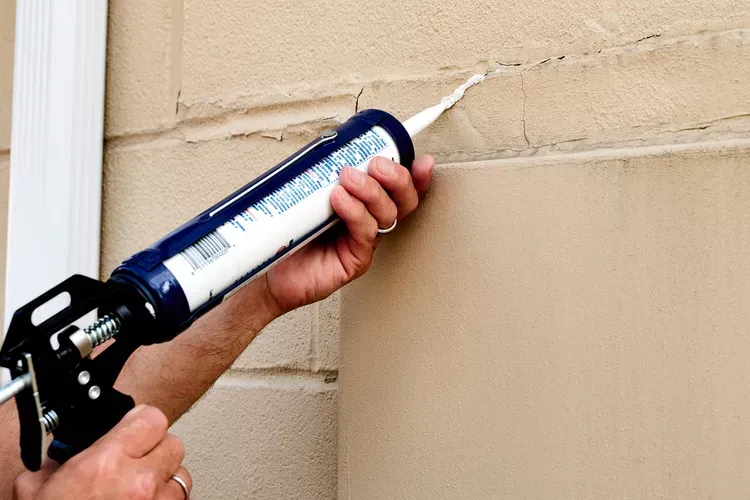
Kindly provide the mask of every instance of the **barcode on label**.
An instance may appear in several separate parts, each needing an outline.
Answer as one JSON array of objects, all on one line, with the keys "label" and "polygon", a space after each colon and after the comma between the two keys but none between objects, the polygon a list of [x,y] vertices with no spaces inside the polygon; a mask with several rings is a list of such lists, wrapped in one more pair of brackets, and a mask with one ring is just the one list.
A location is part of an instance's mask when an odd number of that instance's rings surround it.
[{"label": "barcode on label", "polygon": [[229,249],[230,245],[222,235],[215,230],[200,239],[195,243],[180,253],[191,266],[194,271],[204,267],[226,253]]}]

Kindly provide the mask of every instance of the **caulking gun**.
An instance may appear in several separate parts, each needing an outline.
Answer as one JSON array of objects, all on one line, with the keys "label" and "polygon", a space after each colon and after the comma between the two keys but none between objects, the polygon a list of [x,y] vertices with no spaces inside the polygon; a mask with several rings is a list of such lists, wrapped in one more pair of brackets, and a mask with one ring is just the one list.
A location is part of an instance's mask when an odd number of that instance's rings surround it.
[{"label": "caulking gun", "polygon": [[[20,423],[20,455],[27,470],[38,471],[44,459],[46,434],[53,437],[45,453],[60,464],[85,449],[110,430],[134,405],[133,399],[112,387],[125,363],[137,347],[170,341],[198,318],[338,222],[329,198],[345,165],[366,171],[371,158],[384,156],[409,167],[415,157],[412,139],[464,95],[465,90],[485,78],[477,74],[438,104],[402,122],[384,111],[373,109],[360,112],[336,128],[326,132],[287,159],[144,250],[133,255],[116,268],[105,282],[75,274],[14,312],[0,355],[0,366],[10,369],[14,381],[0,389],[0,404],[15,396]],[[71,304],[37,325],[32,321],[33,312],[66,292]],[[73,324],[91,313],[99,319],[83,329]],[[115,339],[92,359],[94,349],[110,339]]]}]

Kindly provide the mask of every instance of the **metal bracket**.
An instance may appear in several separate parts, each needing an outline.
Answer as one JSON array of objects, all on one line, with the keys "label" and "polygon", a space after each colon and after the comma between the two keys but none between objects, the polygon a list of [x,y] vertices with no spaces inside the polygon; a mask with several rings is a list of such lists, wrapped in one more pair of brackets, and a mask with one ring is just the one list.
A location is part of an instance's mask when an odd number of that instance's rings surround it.
[{"label": "metal bracket", "polygon": [[45,454],[44,441],[46,433],[46,428],[44,424],[44,416],[40,400],[39,389],[37,384],[36,373],[32,359],[32,356],[28,353],[24,353],[23,357],[26,370],[30,378],[32,395],[34,405],[36,412],[38,423],[38,439],[28,435],[25,438],[35,445],[33,446],[28,446],[29,441],[26,441],[27,445],[25,449],[22,446],[22,454],[27,454],[27,456],[22,456],[24,463],[42,464]]}]

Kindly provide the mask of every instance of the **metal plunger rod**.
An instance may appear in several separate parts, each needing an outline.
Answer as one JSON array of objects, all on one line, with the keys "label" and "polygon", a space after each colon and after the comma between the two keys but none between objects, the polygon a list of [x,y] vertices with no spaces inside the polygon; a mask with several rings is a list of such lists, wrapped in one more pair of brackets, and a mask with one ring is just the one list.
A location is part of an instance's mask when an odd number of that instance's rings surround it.
[{"label": "metal plunger rod", "polygon": [[31,385],[31,375],[28,373],[16,378],[10,383],[0,388],[0,404],[2,404],[14,397]]}]

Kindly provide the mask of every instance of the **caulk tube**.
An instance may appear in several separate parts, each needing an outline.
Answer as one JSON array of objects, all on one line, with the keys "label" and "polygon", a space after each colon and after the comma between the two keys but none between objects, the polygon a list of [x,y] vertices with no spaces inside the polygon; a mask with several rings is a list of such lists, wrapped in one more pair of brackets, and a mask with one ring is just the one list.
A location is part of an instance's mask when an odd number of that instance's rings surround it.
[{"label": "caulk tube", "polygon": [[396,118],[381,110],[367,110],[357,114],[335,129],[327,132],[275,167],[144,250],[127,259],[111,274],[110,281],[135,287],[154,310],[158,328],[170,338],[184,330],[197,318],[214,307],[241,287],[264,273],[339,221],[330,204],[330,198],[343,168],[349,166],[367,172],[369,162],[376,156],[386,157],[409,168],[414,160],[414,148],[409,133]]}]

